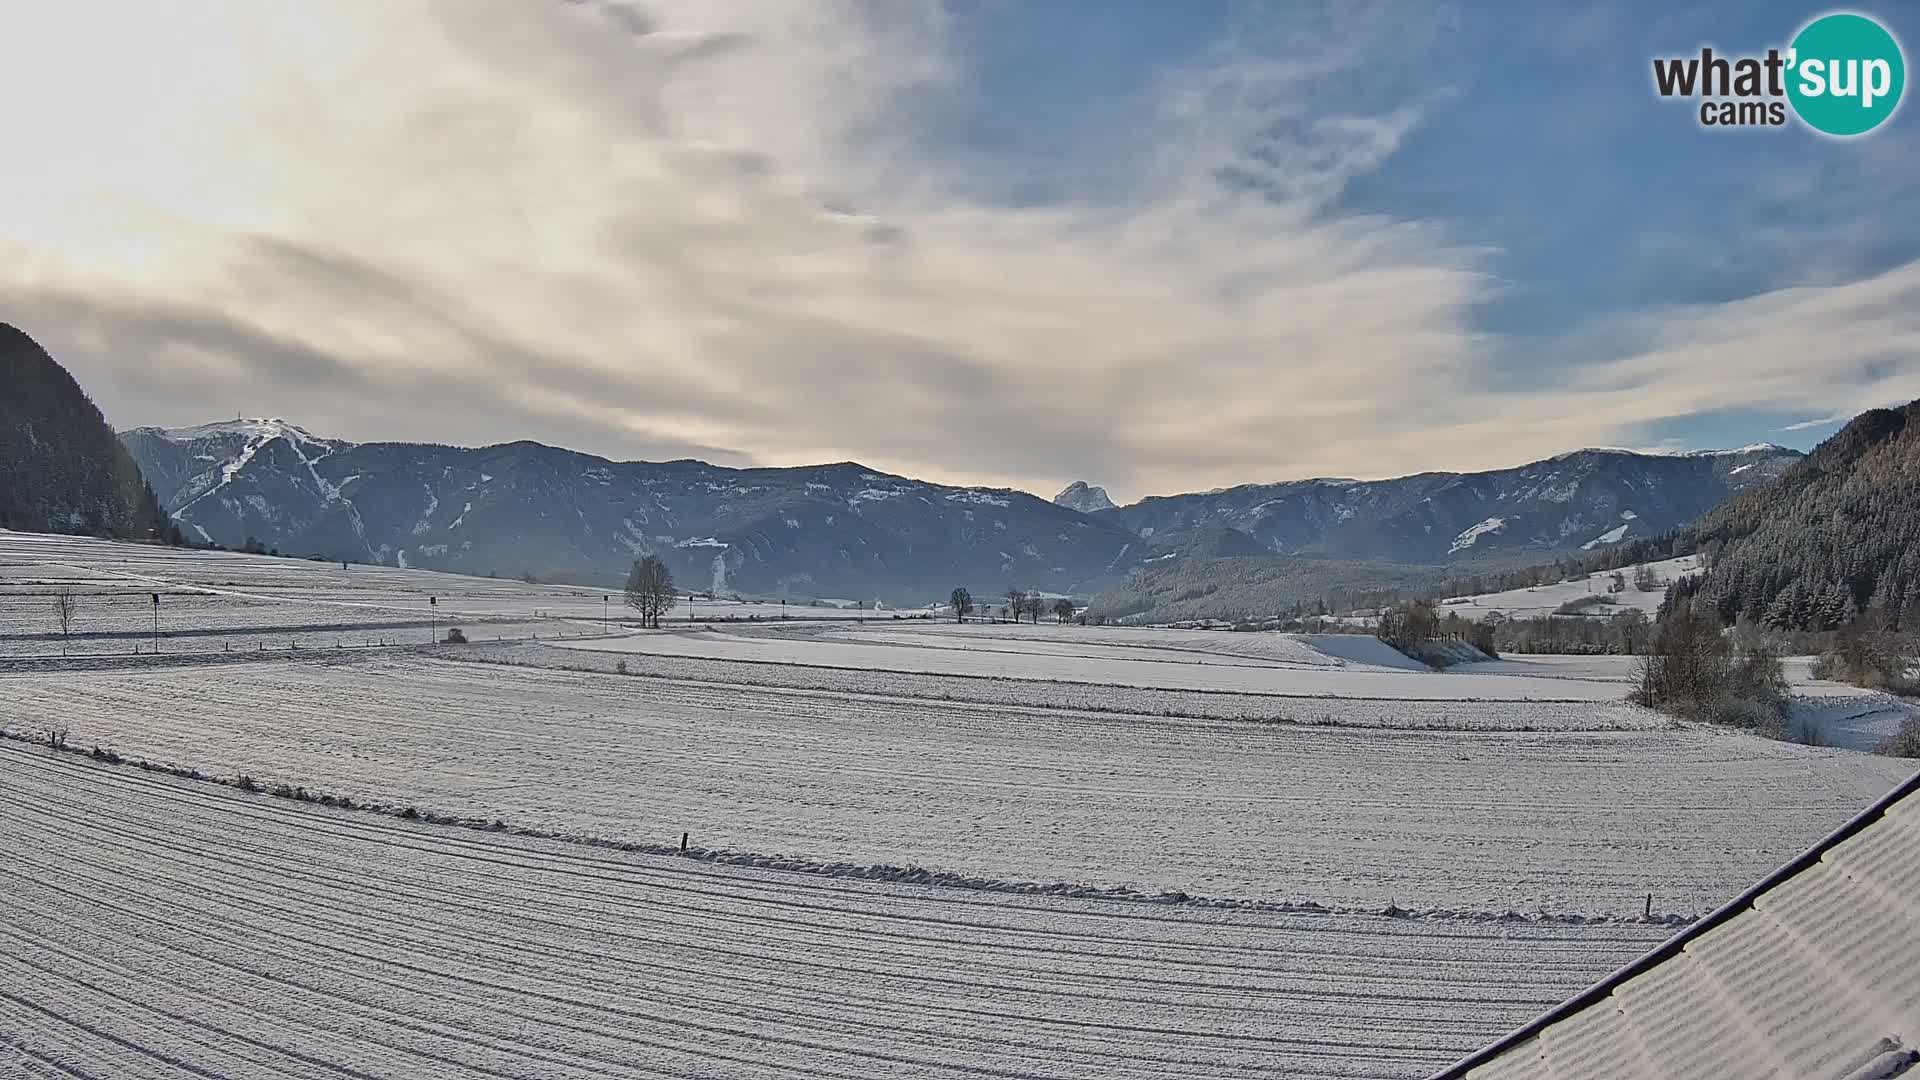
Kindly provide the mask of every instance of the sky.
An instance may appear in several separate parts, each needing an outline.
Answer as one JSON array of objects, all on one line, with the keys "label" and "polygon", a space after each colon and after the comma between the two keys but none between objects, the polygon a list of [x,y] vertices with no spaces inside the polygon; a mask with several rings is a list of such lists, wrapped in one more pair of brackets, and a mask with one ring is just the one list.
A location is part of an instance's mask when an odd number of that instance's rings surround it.
[{"label": "sky", "polygon": [[[1652,90],[1651,58],[1779,47],[1823,8],[1757,3],[1615,5],[844,0],[331,0],[73,0],[1,10],[0,318],[30,332],[75,374],[116,426],[193,424],[237,415],[282,417],[333,438],[484,444],[526,438],[619,458],[782,466],[846,460],[938,482],[1013,486],[1048,496],[1076,478],[1106,486],[1116,500],[1280,479],[1498,468],[1589,445],[1687,450],[1768,441],[1808,448],[1859,410],[1920,398],[1920,136],[1910,103],[1869,136],[1833,140],[1800,126],[1716,132]],[[1906,42],[1920,41],[1920,6],[1863,6]]]}]

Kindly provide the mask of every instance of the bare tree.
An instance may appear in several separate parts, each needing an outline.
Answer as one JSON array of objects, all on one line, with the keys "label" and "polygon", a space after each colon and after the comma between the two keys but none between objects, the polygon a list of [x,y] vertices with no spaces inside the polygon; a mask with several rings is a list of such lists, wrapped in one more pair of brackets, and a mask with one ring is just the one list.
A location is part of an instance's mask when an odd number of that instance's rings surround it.
[{"label": "bare tree", "polygon": [[1381,610],[1376,627],[1376,637],[1403,652],[1419,647],[1433,638],[1441,623],[1433,602],[1427,599],[1417,599],[1403,604],[1390,606]]},{"label": "bare tree", "polygon": [[1636,568],[1634,574],[1634,585],[1637,590],[1643,592],[1655,591],[1660,588],[1657,576],[1650,566],[1642,562]]},{"label": "bare tree", "polygon": [[639,614],[643,628],[658,628],[663,615],[672,608],[677,599],[677,592],[669,569],[658,556],[650,555],[634,563],[625,587],[625,602]]},{"label": "bare tree", "polygon": [[1072,618],[1075,610],[1072,601],[1065,598],[1055,600],[1052,610],[1057,622],[1064,624]]},{"label": "bare tree", "polygon": [[956,587],[950,595],[950,605],[954,612],[957,622],[964,622],[967,615],[971,614],[974,609],[974,603],[969,590],[963,587]]},{"label": "bare tree", "polygon": [[75,595],[71,589],[61,589],[54,597],[55,610],[62,637],[62,655],[66,656],[68,648],[68,640],[76,609],[77,603]]},{"label": "bare tree", "polygon": [[1025,612],[1026,600],[1026,593],[1016,588],[1010,588],[1006,594],[1008,602],[1004,610],[1008,613],[1013,621],[1017,623]]}]

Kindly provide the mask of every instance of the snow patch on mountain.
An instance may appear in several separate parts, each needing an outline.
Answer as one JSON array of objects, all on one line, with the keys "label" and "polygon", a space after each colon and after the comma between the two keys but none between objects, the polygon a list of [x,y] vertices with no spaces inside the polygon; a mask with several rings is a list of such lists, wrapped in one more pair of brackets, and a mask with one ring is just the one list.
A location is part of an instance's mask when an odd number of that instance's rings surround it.
[{"label": "snow patch on mountain", "polygon": [[946,501],[1005,508],[1011,505],[1010,500],[987,492],[975,489],[965,489],[946,495]]},{"label": "snow patch on mountain", "polygon": [[1449,554],[1458,553],[1474,546],[1480,538],[1486,535],[1503,531],[1506,526],[1506,519],[1499,517],[1489,517],[1458,534],[1449,549]]},{"label": "snow patch on mountain", "polygon": [[1629,524],[1621,524],[1605,532],[1581,545],[1582,550],[1591,550],[1599,546],[1617,543],[1624,537],[1630,528]]}]

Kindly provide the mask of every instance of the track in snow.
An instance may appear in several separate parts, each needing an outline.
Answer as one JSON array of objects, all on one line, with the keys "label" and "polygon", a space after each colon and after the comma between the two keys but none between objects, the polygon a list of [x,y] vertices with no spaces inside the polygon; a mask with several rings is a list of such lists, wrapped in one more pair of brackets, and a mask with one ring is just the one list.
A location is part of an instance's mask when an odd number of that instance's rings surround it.
[{"label": "track in snow", "polygon": [[1664,929],[1627,924],[1568,926],[1191,910],[822,880],[435,827],[297,804],[0,742],[0,1073],[23,1076],[396,1078],[774,1077],[1064,1078],[1417,1077],[1497,1035],[1657,942]]}]

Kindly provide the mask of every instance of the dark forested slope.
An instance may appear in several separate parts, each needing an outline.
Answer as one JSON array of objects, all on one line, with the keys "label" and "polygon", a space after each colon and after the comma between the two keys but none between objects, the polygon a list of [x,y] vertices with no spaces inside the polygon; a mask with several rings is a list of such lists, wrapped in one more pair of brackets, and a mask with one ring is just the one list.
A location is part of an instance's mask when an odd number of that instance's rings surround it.
[{"label": "dark forested slope", "polygon": [[1920,422],[1920,400],[1900,408],[1864,412],[1770,485],[1735,495],[1682,530],[1679,543],[1707,554],[1710,570],[1696,586],[1716,606],[1723,621],[1746,620],[1786,629],[1823,630],[1839,626],[1870,610],[1894,627],[1920,628]]},{"label": "dark forested slope", "polygon": [[127,538],[178,538],[136,464],[99,411],[69,373],[23,331],[0,322],[0,527],[28,531],[63,532]]}]

